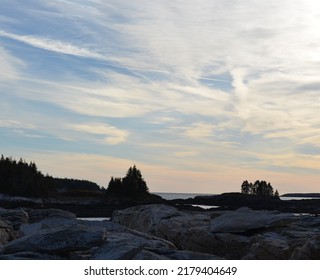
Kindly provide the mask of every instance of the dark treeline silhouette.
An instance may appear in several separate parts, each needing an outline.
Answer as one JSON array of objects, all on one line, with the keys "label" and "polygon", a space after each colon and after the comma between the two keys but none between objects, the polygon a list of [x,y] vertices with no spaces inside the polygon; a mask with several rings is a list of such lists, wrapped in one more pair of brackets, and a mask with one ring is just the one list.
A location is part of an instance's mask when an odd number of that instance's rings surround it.
[{"label": "dark treeline silhouette", "polygon": [[41,172],[37,170],[37,165],[33,162],[27,163],[25,160],[21,159],[17,161],[11,157],[7,157],[5,158],[2,154],[0,161],[0,192],[5,194],[21,196],[47,196],[52,186],[50,181],[47,176],[44,176]]},{"label": "dark treeline silhouette", "polygon": [[121,178],[115,178],[111,177],[107,190],[102,188],[95,183],[87,180],[83,180],[63,178],[54,178],[48,175],[44,176],[38,169],[34,162],[27,163],[26,161],[20,158],[18,161],[10,157],[4,157],[2,154],[0,161],[0,193],[16,196],[36,197],[59,196],[63,195],[68,196],[87,196],[106,195],[129,196],[133,198],[141,198],[144,194],[149,194],[149,190],[147,184],[142,176],[141,171],[134,166],[129,168],[125,177]]},{"label": "dark treeline silhouette", "polygon": [[250,182],[250,183],[246,180],[242,183],[241,188],[241,193],[246,194],[248,194],[260,196],[279,196],[278,190],[277,190],[274,192],[273,188],[270,183],[268,183],[265,181],[261,181],[257,180],[254,184]]},{"label": "dark treeline silhouette", "polygon": [[54,178],[50,177],[56,190],[59,191],[75,191],[79,190],[92,191],[99,191],[101,190],[100,186],[93,182],[86,180],[73,179],[65,178]]},{"label": "dark treeline silhouette", "polygon": [[17,161],[11,157],[4,157],[2,154],[0,161],[0,193],[17,196],[25,196],[44,197],[58,192],[63,193],[80,194],[81,192],[94,192],[101,191],[101,188],[96,183],[86,180],[54,178],[48,175],[44,176],[38,169],[35,163],[33,162],[28,163],[21,158]]},{"label": "dark treeline silhouette", "polygon": [[121,178],[117,178],[111,177],[111,179],[108,185],[107,192],[109,194],[123,195],[134,196],[146,194],[149,194],[149,190],[140,170],[136,168],[135,164],[134,166],[129,168],[125,177]]}]

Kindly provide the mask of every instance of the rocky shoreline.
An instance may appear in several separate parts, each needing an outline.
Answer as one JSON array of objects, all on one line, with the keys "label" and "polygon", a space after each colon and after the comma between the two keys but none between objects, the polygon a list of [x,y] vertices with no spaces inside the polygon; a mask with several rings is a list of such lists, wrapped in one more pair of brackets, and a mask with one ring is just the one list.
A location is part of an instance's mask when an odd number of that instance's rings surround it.
[{"label": "rocky shoreline", "polygon": [[116,196],[78,197],[65,197],[65,196],[46,198],[37,198],[15,197],[0,194],[0,207],[11,209],[22,207],[37,209],[60,209],[74,213],[78,217],[111,217],[114,211],[121,210],[131,207],[140,205],[157,204],[163,204],[176,207],[181,210],[207,211],[193,205],[200,205],[211,206],[215,208],[209,211],[234,210],[243,207],[247,207],[254,210],[276,210],[281,212],[296,213],[320,214],[320,199],[292,200],[282,200],[277,197],[262,197],[242,194],[240,193],[224,193],[219,195],[202,196],[198,196],[188,199],[182,199],[166,200],[157,195],[150,195],[138,198]]},{"label": "rocky shoreline", "polygon": [[252,210],[246,207],[235,210],[198,212],[180,211],[173,207],[163,205],[157,206],[150,206],[146,205],[115,212],[112,218],[113,221],[133,229],[168,240],[175,244],[179,249],[195,251],[214,255],[224,259],[255,259],[259,260],[274,259],[320,259],[320,218],[315,215],[297,215],[290,213],[282,213],[278,211],[258,210]]},{"label": "rocky shoreline", "polygon": [[197,196],[195,198],[185,199],[179,199],[171,200],[172,203],[180,205],[186,204],[191,205],[202,205],[213,206],[217,207],[221,210],[235,210],[242,207],[248,207],[254,210],[275,210],[283,212],[297,213],[301,213],[320,214],[320,199],[312,199],[290,200],[282,200],[278,197],[269,197],[248,195],[239,193],[224,193],[219,195]]},{"label": "rocky shoreline", "polygon": [[244,207],[236,210],[218,211],[196,211],[180,210],[173,206],[162,204],[151,204],[149,205],[140,205],[121,210],[114,211],[111,221],[94,221],[80,220],[72,213],[58,209],[42,209],[22,208],[10,209],[0,208],[0,259],[71,259],[76,260],[87,259],[91,260],[98,259],[116,260],[127,259],[142,259],[146,260],[167,259],[255,259],[259,260],[276,259],[320,259],[320,217],[313,215],[298,215],[276,211],[262,210],[254,210]]},{"label": "rocky shoreline", "polygon": [[59,196],[42,198],[22,197],[0,194],[0,207],[8,209],[22,208],[43,209],[59,209],[73,213],[78,217],[111,217],[113,212],[116,210],[120,210],[138,205],[147,204],[170,203],[156,195],[149,195],[138,198],[133,198],[122,196],[109,196],[107,197],[103,195],[99,196],[85,197],[73,197],[61,195]]},{"label": "rocky shoreline", "polygon": [[[112,260],[129,259],[249,259],[306,259],[311,260],[320,258],[320,200],[315,199],[305,200],[283,201],[277,198],[256,197],[235,193],[228,193],[216,196],[201,196],[186,200],[165,200],[160,197],[152,195],[139,199],[133,199],[126,197],[93,197],[29,198],[0,195],[0,259],[108,259]],[[97,221],[82,220],[78,217],[111,217],[111,220]],[[192,206],[192,204],[219,206],[218,208],[204,209]]]},{"label": "rocky shoreline", "polygon": [[111,221],[89,221],[77,219],[74,214],[62,210],[54,209],[39,210],[27,209],[9,209],[0,208],[0,260],[66,260],[70,259],[75,260],[81,260],[86,259],[93,260],[154,259],[221,259],[213,255],[185,250],[179,250],[172,242],[150,235],[127,228]]}]

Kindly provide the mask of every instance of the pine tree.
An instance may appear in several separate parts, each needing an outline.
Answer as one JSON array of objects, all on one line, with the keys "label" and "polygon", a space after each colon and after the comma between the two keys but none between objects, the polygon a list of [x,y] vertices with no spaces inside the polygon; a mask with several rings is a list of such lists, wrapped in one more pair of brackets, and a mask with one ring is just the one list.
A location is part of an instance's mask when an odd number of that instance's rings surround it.
[{"label": "pine tree", "polygon": [[143,178],[140,170],[136,168],[135,164],[133,167],[130,167],[126,175],[122,180],[124,187],[128,193],[139,193],[137,194],[144,193],[148,193],[149,190],[145,181]]},{"label": "pine tree", "polygon": [[250,185],[248,181],[246,180],[242,183],[241,188],[241,193],[246,194],[250,194]]},{"label": "pine tree", "polygon": [[273,188],[270,183],[265,182],[267,181],[262,181],[256,180],[254,184],[250,183],[249,184],[247,180],[243,182],[241,186],[241,193],[254,195],[263,196],[276,196],[280,194],[277,191],[274,194]]},{"label": "pine tree", "polygon": [[108,185],[108,187],[107,192],[109,193],[120,194],[124,192],[123,187],[122,180],[121,178],[117,178],[111,177],[111,179]]},{"label": "pine tree", "polygon": [[111,194],[120,194],[134,196],[149,193],[149,190],[140,170],[134,165],[134,166],[129,168],[127,172],[125,177],[121,178],[115,178],[111,177],[111,179],[108,185],[108,187],[107,192]]}]

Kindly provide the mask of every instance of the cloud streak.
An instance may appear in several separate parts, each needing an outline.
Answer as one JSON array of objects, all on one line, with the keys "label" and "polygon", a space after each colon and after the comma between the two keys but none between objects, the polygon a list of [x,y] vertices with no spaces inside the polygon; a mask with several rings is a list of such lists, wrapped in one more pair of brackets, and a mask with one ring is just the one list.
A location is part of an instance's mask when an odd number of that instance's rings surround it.
[{"label": "cloud streak", "polygon": [[112,145],[116,145],[126,141],[129,134],[126,130],[121,130],[113,126],[107,124],[95,123],[88,123],[86,124],[79,124],[69,125],[70,128],[76,131],[97,135],[103,135],[104,137],[103,141],[108,144]]},{"label": "cloud streak", "polygon": [[44,38],[36,36],[26,35],[19,35],[11,33],[6,32],[0,29],[0,36],[18,41],[32,46],[38,48],[58,53],[71,55],[90,58],[99,59],[105,59],[102,55],[98,53],[85,48],[79,47],[67,42],[57,40],[53,40],[48,38]]},{"label": "cloud streak", "polygon": [[15,80],[19,78],[22,68],[23,68],[25,67],[25,63],[21,60],[15,57],[7,51],[7,50],[0,46],[0,69],[1,73],[0,77],[0,81],[5,82],[9,80]]}]

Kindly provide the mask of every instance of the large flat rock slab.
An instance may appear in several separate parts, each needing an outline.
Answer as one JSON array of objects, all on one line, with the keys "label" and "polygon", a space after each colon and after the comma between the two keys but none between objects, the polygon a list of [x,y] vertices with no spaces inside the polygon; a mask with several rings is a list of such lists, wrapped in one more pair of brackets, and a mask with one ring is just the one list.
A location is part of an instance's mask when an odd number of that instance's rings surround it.
[{"label": "large flat rock slab", "polygon": [[74,225],[70,226],[61,226],[51,229],[44,230],[16,239],[4,246],[3,251],[4,254],[10,254],[27,251],[40,253],[61,254],[72,251],[89,249],[96,246],[103,244],[106,239],[106,234],[105,230],[99,227],[97,228],[90,228],[80,225]]},{"label": "large flat rock slab", "polygon": [[282,213],[275,211],[267,211],[263,210],[255,211],[248,208],[241,208],[235,211],[228,211],[216,218],[212,220],[210,230],[211,232],[215,232],[219,233],[224,232],[232,233],[230,232],[239,233],[246,232],[250,230],[264,228],[270,228],[283,227],[287,226],[298,219],[293,214],[287,213]]}]

